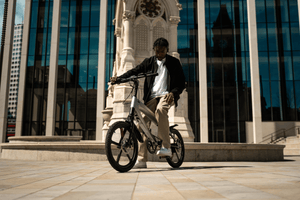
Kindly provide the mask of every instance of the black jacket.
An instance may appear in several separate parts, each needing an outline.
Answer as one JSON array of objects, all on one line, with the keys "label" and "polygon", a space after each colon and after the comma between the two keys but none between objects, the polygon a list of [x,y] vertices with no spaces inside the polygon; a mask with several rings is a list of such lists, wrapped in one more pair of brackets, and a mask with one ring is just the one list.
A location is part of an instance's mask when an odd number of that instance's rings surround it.
[{"label": "black jacket", "polygon": [[[166,54],[166,58],[165,65],[168,71],[167,90],[168,92],[172,92],[174,95],[174,101],[176,106],[177,106],[177,102],[180,97],[179,96],[185,88],[185,78],[180,61],[176,58]],[[158,68],[158,67],[155,56],[151,56],[153,57],[147,58],[139,65],[120,76],[117,78],[127,78],[133,75],[137,75],[141,73],[145,73],[149,72],[156,73]],[[151,91],[151,90],[153,86],[155,78],[154,76],[150,77],[146,77],[144,84],[144,95],[143,99],[146,104],[150,99]]]}]

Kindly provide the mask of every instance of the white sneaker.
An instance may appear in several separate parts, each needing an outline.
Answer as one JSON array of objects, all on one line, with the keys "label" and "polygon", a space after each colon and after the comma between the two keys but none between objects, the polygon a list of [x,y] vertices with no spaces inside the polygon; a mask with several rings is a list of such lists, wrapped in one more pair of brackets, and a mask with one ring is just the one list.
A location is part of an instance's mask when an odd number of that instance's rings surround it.
[{"label": "white sneaker", "polygon": [[147,168],[147,166],[146,162],[140,161],[136,161],[135,165],[134,165],[133,169],[140,169]]},{"label": "white sneaker", "polygon": [[171,149],[169,149],[162,147],[157,153],[158,156],[167,156],[171,157],[172,155]]}]

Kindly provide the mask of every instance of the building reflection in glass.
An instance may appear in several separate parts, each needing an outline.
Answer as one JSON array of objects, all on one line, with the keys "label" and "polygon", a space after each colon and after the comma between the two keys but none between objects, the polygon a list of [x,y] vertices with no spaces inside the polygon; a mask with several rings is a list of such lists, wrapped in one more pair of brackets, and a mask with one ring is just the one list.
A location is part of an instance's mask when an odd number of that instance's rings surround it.
[{"label": "building reflection in glass", "polygon": [[99,34],[99,29],[100,1],[87,0],[87,1],[68,1],[62,1],[59,54],[57,87],[56,108],[56,126],[55,135],[81,135],[85,139],[95,139],[97,91],[98,71],[98,56]]},{"label": "building reflection in glass", "polygon": [[262,121],[298,121],[300,118],[300,63],[300,45],[299,24],[297,0],[256,0],[257,20],[258,49],[259,53],[260,78],[262,101]]},{"label": "building reflection in glass", "polygon": [[209,138],[209,142],[246,142],[245,121],[252,121],[251,111],[250,74],[248,42],[247,13],[246,0],[206,0],[206,14],[207,54],[208,101],[208,106]]},{"label": "building reflection in glass", "polygon": [[[182,4],[182,10],[180,11],[180,15],[181,21],[178,25],[178,53],[180,54],[180,58],[185,75],[187,86],[186,84],[186,89],[188,93],[188,114],[189,120],[195,136],[195,141],[200,141],[200,132],[199,125],[200,127],[199,106],[199,88],[198,65],[198,50],[197,37],[198,33],[197,26],[197,0],[183,0],[179,2]],[[173,41],[169,41],[170,43]]]},{"label": "building reflection in glass", "polygon": [[50,51],[52,24],[52,16],[53,2],[49,0],[43,1],[32,1],[31,14],[30,29],[28,53],[28,59],[26,77],[25,102],[23,129],[23,135],[45,135],[47,100],[48,89],[49,67]]}]

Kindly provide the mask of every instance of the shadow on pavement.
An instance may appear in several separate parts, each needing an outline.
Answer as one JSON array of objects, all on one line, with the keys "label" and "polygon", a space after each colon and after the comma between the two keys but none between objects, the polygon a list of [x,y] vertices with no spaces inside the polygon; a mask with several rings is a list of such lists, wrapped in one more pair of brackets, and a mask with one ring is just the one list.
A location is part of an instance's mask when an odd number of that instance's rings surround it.
[{"label": "shadow on pavement", "polygon": [[187,170],[204,169],[210,169],[227,168],[244,168],[253,167],[251,166],[191,166],[193,167],[189,167],[171,168],[156,168],[138,169],[133,169],[126,173],[132,173],[149,172],[156,172],[167,171],[171,171],[175,170],[176,171]]}]

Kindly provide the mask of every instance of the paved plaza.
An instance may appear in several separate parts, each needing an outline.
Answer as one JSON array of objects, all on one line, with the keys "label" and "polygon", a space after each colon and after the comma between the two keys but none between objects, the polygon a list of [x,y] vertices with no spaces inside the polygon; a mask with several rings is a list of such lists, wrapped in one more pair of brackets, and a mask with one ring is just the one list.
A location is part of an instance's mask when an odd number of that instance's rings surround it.
[{"label": "paved plaza", "polygon": [[293,156],[289,157],[285,157],[285,161],[277,162],[185,162],[181,168],[174,170],[165,162],[152,162],[148,164],[148,169],[138,170],[132,170],[127,173],[119,173],[112,169],[108,162],[102,161],[96,162],[76,162],[30,161],[8,160],[0,159],[0,200],[18,199],[27,200],[48,200],[52,199],[59,200],[70,200],[83,199],[87,200],[110,199],[119,199],[123,200],[132,199],[147,199],[151,200],[166,199],[200,199],[223,200],[234,199],[238,200],[243,199],[267,200],[280,199],[288,199],[293,200],[300,199],[300,156]]}]

